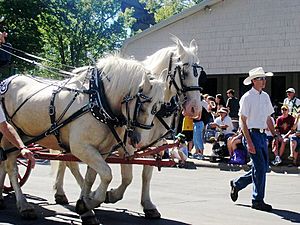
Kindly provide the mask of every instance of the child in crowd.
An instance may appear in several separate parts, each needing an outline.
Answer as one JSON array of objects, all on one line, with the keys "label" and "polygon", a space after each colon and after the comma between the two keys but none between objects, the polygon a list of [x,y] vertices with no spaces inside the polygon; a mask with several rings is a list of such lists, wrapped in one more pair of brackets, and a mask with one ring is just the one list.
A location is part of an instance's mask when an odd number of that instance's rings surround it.
[{"label": "child in crowd", "polygon": [[186,166],[186,161],[188,157],[188,150],[186,140],[186,138],[184,134],[178,133],[180,134],[176,135],[176,142],[180,143],[179,144],[179,146],[174,148],[170,149],[169,154],[170,154],[170,158],[175,161],[178,161],[178,167],[181,168],[185,168]]}]

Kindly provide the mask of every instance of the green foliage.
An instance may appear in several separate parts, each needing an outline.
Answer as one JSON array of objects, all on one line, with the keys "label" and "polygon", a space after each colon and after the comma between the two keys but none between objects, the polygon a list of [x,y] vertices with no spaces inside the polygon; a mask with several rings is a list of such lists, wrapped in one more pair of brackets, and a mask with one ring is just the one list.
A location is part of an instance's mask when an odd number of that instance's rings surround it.
[{"label": "green foliage", "polygon": [[[30,53],[35,54],[56,62],[60,65],[50,63],[48,66],[53,66],[67,69],[65,65],[78,66],[87,65],[89,61],[86,56],[86,52],[90,52],[96,58],[100,57],[105,53],[114,51],[120,48],[124,39],[128,36],[127,29],[132,23],[129,12],[123,13],[120,10],[121,0],[105,0],[103,1],[95,0],[4,0],[0,1],[0,13],[6,17],[9,36],[9,40],[15,48],[23,50]],[[32,68],[22,61],[22,65],[16,60],[18,68],[32,70]]]},{"label": "green foliage", "polygon": [[[5,17],[5,31],[8,32],[8,36],[7,41],[13,44],[13,47],[33,54],[37,54],[41,52],[41,40],[36,23],[35,22],[39,14],[43,9],[40,0],[28,0],[24,1],[20,0],[2,0],[0,3],[0,15]],[[14,62],[14,67],[18,67],[22,70],[27,69],[33,68],[22,61],[15,59]]]},{"label": "green foliage", "polygon": [[146,8],[151,12],[155,14],[155,19],[156,23],[157,23],[170,17],[176,14],[181,12],[183,10],[189,8],[194,5],[197,4],[203,0],[141,0],[141,2],[146,2],[147,4]]},{"label": "green foliage", "polygon": [[110,52],[120,47],[122,42],[126,37],[127,35],[125,27],[125,17],[119,12],[120,6],[119,1],[107,0],[108,1],[88,0],[67,0],[63,1],[51,0],[49,2],[48,10],[41,14],[37,22],[44,44],[44,52],[48,53],[48,57],[53,58],[59,56],[60,63],[75,66],[83,65],[87,63],[86,52],[91,52],[96,58],[101,56],[106,52]]},{"label": "green foliage", "polygon": [[[126,38],[130,35],[134,35],[140,31],[130,33],[130,28],[136,21],[133,17],[133,9],[126,9],[123,14],[120,9],[121,0],[15,0],[0,0],[0,16],[5,16],[7,30],[9,34],[8,40],[15,48],[43,57],[57,63],[47,63],[47,66],[52,66],[57,68],[68,69],[67,65],[76,67],[89,64],[89,60],[85,53],[90,52],[96,59],[106,53],[115,51],[119,49]],[[155,15],[156,22],[163,20],[197,3],[202,0],[139,0],[147,3],[147,9]],[[18,68],[20,72],[26,71],[34,73],[36,72],[41,73],[45,76],[54,76],[18,59],[14,59],[14,67]]]}]

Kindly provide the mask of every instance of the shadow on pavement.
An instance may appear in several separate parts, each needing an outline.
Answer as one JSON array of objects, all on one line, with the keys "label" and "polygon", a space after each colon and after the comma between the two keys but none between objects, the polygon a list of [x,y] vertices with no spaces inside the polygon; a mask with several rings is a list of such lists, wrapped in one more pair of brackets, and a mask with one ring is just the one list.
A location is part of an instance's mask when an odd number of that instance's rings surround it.
[{"label": "shadow on pavement", "polygon": [[21,218],[16,206],[16,200],[14,194],[9,194],[4,197],[5,205],[6,203],[6,208],[0,211],[0,224],[5,224],[40,225],[60,225],[81,224],[79,217],[76,213],[72,212],[68,213],[62,213],[52,210],[46,208],[45,206],[51,205],[45,199],[30,195],[26,195],[28,200],[32,200],[35,202],[30,204],[34,206],[37,216],[37,220],[25,220]]},{"label": "shadow on pavement", "polygon": [[[267,213],[271,213],[279,216],[283,219],[294,223],[300,223],[300,213],[287,210],[282,209],[278,209],[272,208],[274,209],[270,212],[264,212]],[[251,208],[251,206],[250,205],[240,204],[235,204],[238,206],[246,207]]]},{"label": "shadow on pavement", "polygon": [[287,210],[279,209],[273,209],[271,213],[275,214],[279,216],[283,219],[289,221],[293,223],[300,223],[300,213]]},{"label": "shadow on pavement", "polygon": [[122,208],[110,208],[102,207],[95,210],[96,215],[102,224],[107,225],[154,225],[152,224],[159,225],[189,225],[186,223],[163,218],[155,220],[148,220],[144,218],[144,214],[132,211]]},{"label": "shadow on pavement", "polygon": [[[38,218],[35,220],[25,220],[21,218],[18,212],[16,205],[15,194],[9,194],[4,197],[6,208],[0,211],[0,224],[11,224],[34,225],[71,225],[69,224],[77,225],[81,224],[81,220],[78,215],[75,211],[75,202],[70,205],[60,206],[57,207],[63,207],[67,209],[60,212],[58,208],[57,210],[48,209],[51,207],[56,207],[55,204],[51,204],[45,199],[35,196],[30,195],[26,195],[27,198],[34,207]],[[154,225],[189,225],[186,223],[182,222],[164,218],[156,220],[148,220],[144,218],[144,214],[137,212],[128,210],[124,208],[101,207],[94,210],[97,217],[102,224],[107,225]]]}]

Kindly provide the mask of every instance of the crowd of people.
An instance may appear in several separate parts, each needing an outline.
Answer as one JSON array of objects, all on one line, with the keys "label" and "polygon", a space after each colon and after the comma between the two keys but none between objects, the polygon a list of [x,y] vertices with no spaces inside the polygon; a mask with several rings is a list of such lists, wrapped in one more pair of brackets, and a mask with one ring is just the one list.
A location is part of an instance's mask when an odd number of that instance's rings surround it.
[{"label": "crowd of people", "polygon": [[[201,114],[194,118],[185,117],[183,118],[181,134],[184,135],[188,152],[187,156],[200,160],[204,159],[204,147],[205,142],[209,142],[214,143],[220,140],[220,134],[222,134],[221,139],[225,144],[227,153],[230,159],[229,162],[236,163],[233,159],[242,148],[246,153],[246,159],[236,164],[245,164],[250,158],[247,152],[246,139],[242,131],[239,119],[240,107],[241,102],[235,95],[235,91],[229,88],[226,92],[227,97],[226,101],[222,94],[217,94],[215,97],[208,94],[202,94],[202,103],[203,109]],[[291,87],[286,90],[287,97],[283,101],[280,114],[276,119],[273,111],[270,120],[275,128],[276,135],[280,136],[280,139],[274,137],[267,127],[262,130],[266,134],[269,150],[268,159],[272,159],[271,164],[275,166],[282,164],[282,158],[288,155],[289,166],[297,166],[298,153],[300,149],[300,110],[297,109],[300,107],[300,101],[296,96],[296,90]],[[256,114],[256,119],[260,118]]]}]

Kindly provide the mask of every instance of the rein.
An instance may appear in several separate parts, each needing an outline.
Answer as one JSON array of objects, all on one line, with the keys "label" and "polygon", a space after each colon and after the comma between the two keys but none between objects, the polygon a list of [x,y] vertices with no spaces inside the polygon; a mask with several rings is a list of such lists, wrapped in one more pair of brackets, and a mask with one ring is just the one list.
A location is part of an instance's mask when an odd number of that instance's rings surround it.
[{"label": "rein", "polygon": [[[47,66],[35,61],[36,60],[31,60],[27,58],[22,57],[4,49],[1,47],[0,46],[0,50],[15,57],[24,61],[28,63],[46,70],[52,73],[59,75],[63,77],[72,77],[77,75],[74,73],[52,67]],[[24,52],[20,50],[17,50],[18,51],[23,52],[24,54],[36,59],[45,61],[52,62],[52,61],[27,53]],[[15,50],[17,49],[12,48],[11,46],[5,45],[7,47],[11,48],[11,49]]]}]

